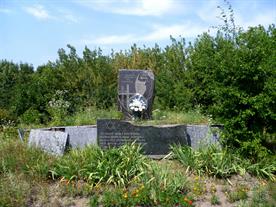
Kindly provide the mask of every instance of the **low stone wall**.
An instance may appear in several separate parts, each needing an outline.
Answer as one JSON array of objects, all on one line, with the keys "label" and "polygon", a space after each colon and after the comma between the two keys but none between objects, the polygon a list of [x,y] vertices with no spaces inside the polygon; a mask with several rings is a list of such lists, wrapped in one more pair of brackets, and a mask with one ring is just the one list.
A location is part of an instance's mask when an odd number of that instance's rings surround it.
[{"label": "low stone wall", "polygon": [[[99,144],[101,147],[105,148],[109,145],[119,146],[128,141],[126,136],[129,136],[131,131],[135,131],[136,135],[143,139],[142,144],[147,144],[147,142],[152,145],[145,148],[149,153],[147,154],[165,154],[169,152],[169,145],[175,142],[179,144],[186,144],[194,148],[198,148],[199,146],[214,143],[219,140],[219,131],[221,131],[222,127],[221,125],[178,125],[144,126],[137,126],[125,121],[114,120],[114,121],[126,126],[126,128],[114,128],[108,133],[113,133],[115,134],[110,134],[118,137],[124,133],[124,139],[120,139],[118,143],[114,140],[109,143],[107,142],[104,144],[102,135],[100,136],[96,125],[80,126],[72,126],[56,127],[36,129],[32,129],[30,132],[28,143],[33,146],[39,147],[48,152],[53,154],[60,155],[64,154],[68,148],[82,148],[87,145],[95,145]],[[100,125],[101,130],[111,127],[111,125]],[[154,150],[155,146],[157,149],[160,142],[159,150]],[[150,135],[153,137],[149,139]],[[129,134],[125,133],[129,131]],[[145,137],[149,140],[144,139]],[[139,134],[137,134],[139,130]]]},{"label": "low stone wall", "polygon": [[97,144],[97,129],[96,125],[91,125],[87,126],[72,126],[56,127],[37,129],[31,129],[28,142],[30,146],[34,146],[39,147],[48,152],[54,154],[60,155],[64,154],[65,150],[69,148],[83,148],[84,146],[92,144],[95,145]]}]

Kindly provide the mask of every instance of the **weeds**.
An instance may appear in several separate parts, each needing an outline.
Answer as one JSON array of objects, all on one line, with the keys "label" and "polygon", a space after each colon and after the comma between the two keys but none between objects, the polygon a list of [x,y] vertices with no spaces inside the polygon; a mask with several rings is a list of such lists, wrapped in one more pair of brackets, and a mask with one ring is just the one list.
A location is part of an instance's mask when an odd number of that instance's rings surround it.
[{"label": "weeds", "polygon": [[13,173],[7,173],[3,176],[1,176],[0,181],[0,206],[6,207],[25,206],[26,206],[28,200],[30,196],[31,187],[30,183],[26,181],[23,174],[19,174],[17,175]]},{"label": "weeds", "polygon": [[230,203],[232,203],[240,200],[244,200],[248,198],[248,193],[247,195],[248,189],[248,188],[244,186],[238,186],[234,191],[228,192],[227,196]]},{"label": "weeds", "polygon": [[219,205],[220,203],[218,196],[214,194],[212,194],[211,199],[211,204],[214,205]]},{"label": "weeds", "polygon": [[263,185],[256,186],[253,190],[252,200],[243,201],[237,206],[242,207],[274,207],[276,204],[276,186],[275,182],[269,182],[268,184],[264,183]]},{"label": "weeds", "polygon": [[54,167],[51,172],[54,178],[58,177],[69,180],[84,180],[92,184],[95,184],[103,182],[108,184],[112,184],[122,186],[127,186],[132,179],[136,176],[141,176],[144,172],[145,167],[147,164],[147,158],[140,153],[141,147],[132,143],[133,144],[121,146],[120,148],[113,148],[105,151],[97,147],[91,146],[81,150],[73,150],[63,157],[62,157],[56,162]]},{"label": "weeds", "polygon": [[200,175],[203,173],[220,178],[226,178],[234,174],[245,174],[245,172],[248,172],[259,177],[269,178],[271,181],[275,180],[276,162],[274,157],[264,159],[256,163],[254,163],[250,160],[243,158],[238,154],[228,150],[227,148],[224,149],[212,144],[211,146],[197,149],[193,149],[188,146],[173,146],[172,150],[174,157],[182,163],[187,169]]},{"label": "weeds", "polygon": [[86,108],[83,110],[78,111],[75,115],[66,121],[67,122],[69,122],[69,124],[76,125],[83,125],[96,124],[97,119],[106,118],[121,119],[122,117],[122,113],[118,112],[117,109],[116,110],[114,106],[112,109],[112,107],[107,110],[103,110],[97,109],[93,107],[89,107],[91,108]]},{"label": "weeds", "polygon": [[101,204],[104,206],[126,206],[124,207],[133,206],[184,206],[192,206],[193,202],[191,197],[187,196],[188,189],[186,177],[179,173],[172,173],[167,169],[161,168],[156,164],[150,163],[149,167],[145,174],[140,177],[135,177],[131,184],[128,188],[116,188],[109,190],[103,192],[101,199],[99,194],[92,196],[90,200],[90,206]]},{"label": "weeds", "polygon": [[20,142],[12,140],[8,140],[6,141],[2,141],[0,145],[0,156],[1,160],[0,167],[0,173],[9,172],[18,172],[18,171],[33,177],[40,177],[47,178],[49,169],[55,158],[39,149],[27,147],[25,143]]}]

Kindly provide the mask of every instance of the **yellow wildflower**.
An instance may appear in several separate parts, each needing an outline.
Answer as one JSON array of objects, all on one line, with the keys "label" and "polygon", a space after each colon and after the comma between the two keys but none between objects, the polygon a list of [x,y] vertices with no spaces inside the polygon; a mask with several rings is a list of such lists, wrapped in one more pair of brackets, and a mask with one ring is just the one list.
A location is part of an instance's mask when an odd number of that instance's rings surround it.
[{"label": "yellow wildflower", "polygon": [[123,196],[124,199],[127,199],[128,197],[128,193],[124,193]]}]

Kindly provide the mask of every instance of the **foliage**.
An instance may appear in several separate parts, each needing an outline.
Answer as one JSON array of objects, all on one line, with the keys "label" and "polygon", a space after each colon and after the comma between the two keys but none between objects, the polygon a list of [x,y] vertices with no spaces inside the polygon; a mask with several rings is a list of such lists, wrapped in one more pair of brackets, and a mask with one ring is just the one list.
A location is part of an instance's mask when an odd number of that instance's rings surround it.
[{"label": "foliage", "polygon": [[218,196],[217,196],[214,194],[212,194],[211,199],[211,204],[214,205],[219,205],[220,203]]},{"label": "foliage", "polygon": [[191,197],[187,196],[188,189],[186,177],[179,173],[171,173],[168,169],[160,167],[156,164],[150,163],[146,172],[142,176],[134,178],[131,184],[128,188],[120,189],[122,188],[117,188],[110,190],[105,190],[100,201],[99,195],[92,196],[90,201],[91,205],[97,203],[97,204],[101,203],[105,206],[168,206],[192,206],[193,202]]},{"label": "foliage", "polygon": [[107,150],[103,150],[97,147],[87,147],[81,150],[72,150],[66,155],[57,160],[54,167],[51,171],[53,178],[57,178],[57,177],[71,181],[72,180],[84,180],[90,183],[95,185],[103,182],[108,184],[112,184],[122,186],[127,186],[133,177],[142,175],[147,164],[146,158],[140,153],[141,147],[136,145],[134,143],[122,146],[119,148],[112,148]]},{"label": "foliage", "polygon": [[70,118],[73,120],[68,122],[72,125],[83,125],[96,124],[97,119],[121,119],[122,117],[122,113],[118,112],[118,110],[114,107],[107,109],[98,109],[95,107],[89,107],[81,109],[80,109]]},{"label": "foliage", "polygon": [[21,123],[24,124],[29,124],[27,125],[34,124],[40,124],[41,120],[41,115],[39,111],[35,109],[31,108],[30,108],[24,112],[20,117],[20,119],[19,117]]},{"label": "foliage", "polygon": [[274,155],[272,156],[263,158],[263,159],[256,163],[252,163],[247,166],[247,171],[252,174],[261,177],[266,177],[270,179],[275,181],[276,165],[276,156]]},{"label": "foliage", "polygon": [[53,126],[54,125],[60,125],[65,117],[68,113],[68,110],[70,106],[70,102],[65,100],[67,98],[65,98],[67,91],[63,90],[57,90],[52,98],[48,103],[47,110],[51,117]]},{"label": "foliage", "polygon": [[242,206],[247,207],[251,206],[270,207],[275,206],[276,202],[276,186],[275,182],[270,182],[270,183],[263,185],[256,186],[253,190],[252,200],[250,201],[245,202],[245,204],[243,205],[239,205],[242,207]]},{"label": "foliage", "polygon": [[[234,12],[230,3],[225,0],[225,5],[218,7],[221,12],[220,17],[222,24],[214,27],[217,32],[215,36],[208,33],[200,34],[193,43],[186,44],[184,38],[175,39],[171,36],[171,43],[162,49],[157,43],[154,47],[139,47],[135,44],[128,50],[117,52],[112,51],[111,55],[104,55],[101,49],[91,50],[85,46],[82,57],[78,56],[75,48],[71,45],[67,45],[67,49],[58,49],[58,60],[39,66],[35,71],[31,65],[21,63],[17,64],[4,60],[0,60],[0,122],[11,120],[25,122],[38,121],[44,124],[53,121],[57,123],[64,121],[65,116],[78,112],[87,107],[92,107],[98,109],[105,109],[113,107],[117,99],[116,94],[118,70],[122,68],[131,69],[152,69],[156,78],[155,103],[154,107],[161,110],[168,109],[175,112],[174,117],[180,111],[191,111],[199,109],[207,115],[211,115],[217,121],[225,125],[224,144],[238,149],[241,154],[253,158],[257,162],[275,151],[275,145],[266,138],[270,137],[275,140],[276,112],[275,113],[276,87],[275,83],[276,75],[276,55],[275,42],[276,30],[273,24],[266,28],[261,25],[244,30],[235,24]],[[70,106],[55,108],[49,107],[49,103],[53,98],[70,103]],[[66,96],[55,98],[57,91],[67,91]]]},{"label": "foliage", "polygon": [[20,142],[12,140],[8,140],[6,141],[0,141],[0,174],[9,172],[13,173],[20,172],[33,177],[39,177],[48,178],[48,172],[52,163],[56,159],[39,149],[27,147],[25,143]]},{"label": "foliage", "polygon": [[1,185],[0,186],[0,206],[4,207],[27,206],[27,202],[29,198],[31,191],[31,186],[29,182],[28,182],[24,179],[22,174],[20,175],[16,175],[12,173],[8,173],[3,176],[1,176],[0,181]]},{"label": "foliage", "polygon": [[173,146],[172,150],[174,157],[182,163],[187,169],[192,171],[200,175],[204,173],[209,175],[218,177],[222,178],[226,178],[234,174],[244,174],[246,171],[254,175],[261,177],[269,178],[271,180],[275,180],[275,157],[273,156],[264,158],[264,159],[257,162],[248,159],[242,158],[239,154],[227,149],[222,148],[216,145],[210,145],[212,146],[197,149],[195,150],[188,146]]},{"label": "foliage", "polygon": [[227,193],[228,199],[230,203],[232,203],[240,200],[244,200],[248,198],[248,192],[247,194],[248,188],[248,187],[242,185],[240,186],[239,186],[233,191]]}]

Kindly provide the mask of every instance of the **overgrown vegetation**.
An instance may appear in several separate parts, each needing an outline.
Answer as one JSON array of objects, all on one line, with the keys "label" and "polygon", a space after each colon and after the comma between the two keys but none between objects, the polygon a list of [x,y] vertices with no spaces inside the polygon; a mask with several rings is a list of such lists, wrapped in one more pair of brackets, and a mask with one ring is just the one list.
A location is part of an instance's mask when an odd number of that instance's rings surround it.
[{"label": "overgrown vegetation", "polygon": [[[61,206],[68,202],[73,205],[73,201],[68,200],[68,196],[74,199],[81,197],[86,199],[85,205],[96,206],[100,205],[107,206],[188,206],[200,205],[201,201],[206,193],[212,193],[208,204],[216,204],[221,202],[221,196],[216,196],[220,193],[230,202],[236,203],[240,202],[240,205],[248,206],[252,203],[257,206],[268,201],[272,207],[275,202],[275,178],[272,171],[266,169],[271,169],[275,171],[275,159],[265,165],[261,164],[256,169],[246,160],[242,161],[239,157],[235,158],[235,154],[224,155],[224,150],[212,147],[203,151],[194,151],[188,148],[174,147],[173,152],[182,165],[176,161],[170,160],[156,161],[150,160],[140,153],[140,147],[134,144],[126,145],[119,148],[104,150],[96,147],[88,146],[81,150],[72,150],[63,156],[57,157],[48,154],[38,149],[29,148],[26,143],[22,143],[18,140],[10,139],[0,139],[0,183],[0,206]],[[239,174],[243,176],[252,171],[261,173],[253,173],[261,179],[255,184],[250,182],[246,185],[242,185],[238,182],[231,181],[231,175]],[[210,175],[216,176],[225,181],[225,192],[220,192],[216,186],[218,181],[208,181]],[[64,204],[58,204],[56,200],[62,200],[65,195]],[[212,182],[211,186],[207,186],[206,182]],[[272,182],[261,178],[270,178]],[[245,181],[249,178],[240,177]],[[252,197],[250,192],[257,195]],[[186,164],[187,160],[192,162]],[[227,182],[231,184],[228,188]]]},{"label": "overgrown vegetation", "polygon": [[[275,67],[275,61],[276,56],[275,41],[276,30],[274,25],[270,25],[267,29],[261,26],[252,28],[246,31],[236,31],[234,36],[225,28],[219,31],[214,37],[207,33],[200,35],[193,44],[186,45],[184,39],[177,40],[172,38],[172,43],[163,49],[157,45],[153,48],[138,48],[135,44],[129,51],[113,53],[109,56],[103,55],[101,50],[90,51],[87,47],[83,52],[83,57],[78,56],[74,47],[68,45],[69,53],[62,49],[58,50],[59,57],[56,62],[50,62],[46,65],[40,66],[35,71],[31,65],[25,64],[16,64],[4,60],[0,61],[0,119],[2,124],[12,120],[16,122],[37,124],[51,122],[55,124],[63,124],[64,118],[88,106],[92,106],[98,109],[114,107],[116,100],[116,88],[118,68],[149,68],[154,71],[156,78],[156,86],[155,109],[168,109],[176,111],[191,111],[198,107],[205,114],[212,115],[213,119],[225,125],[226,132],[224,141],[228,145],[236,147],[245,155],[260,159],[270,153],[275,147],[275,105],[276,95],[275,80],[276,76]],[[233,38],[225,38],[228,33]]]},{"label": "overgrown vegetation", "polygon": [[129,185],[131,181],[134,177],[138,177],[143,174],[147,164],[146,158],[140,153],[141,147],[134,144],[126,145],[119,148],[113,148],[105,151],[97,147],[88,147],[82,150],[77,149],[75,150],[71,150],[69,153],[57,160],[52,170],[50,170],[53,178],[60,178],[68,180],[70,182],[72,180],[83,180],[93,184],[93,185],[97,185],[102,182],[106,183],[125,187]]},{"label": "overgrown vegetation", "polygon": [[[275,156],[275,140],[276,60],[276,30],[273,24],[266,28],[261,25],[244,30],[235,25],[233,11],[229,3],[227,11],[220,7],[223,24],[216,27],[217,31],[216,36],[206,33],[202,34],[192,43],[186,44],[184,38],[177,39],[171,38],[171,44],[162,49],[156,44],[154,48],[132,46],[129,50],[103,55],[101,48],[93,51],[85,47],[82,58],[78,56],[74,47],[67,44],[68,50],[58,49],[58,60],[39,66],[35,71],[32,65],[23,63],[18,64],[0,59],[0,206],[38,206],[61,206],[61,203],[52,204],[51,190],[54,186],[54,195],[75,197],[79,196],[88,197],[91,206],[159,206],[192,206],[201,201],[206,193],[210,193],[208,204],[217,204],[225,202],[222,198],[239,206],[276,206],[275,185],[276,161]],[[156,93],[152,120],[136,124],[217,123],[224,124],[224,132],[221,137],[221,145],[194,150],[188,147],[172,146],[172,154],[178,161],[171,161],[174,166],[164,167],[161,162],[151,161],[140,154],[140,147],[133,144],[116,149],[102,150],[96,147],[88,147],[82,150],[73,150],[61,157],[55,157],[47,154],[38,149],[30,148],[15,138],[17,134],[16,126],[30,127],[44,125],[76,125],[95,124],[98,118],[121,118],[121,114],[115,111],[117,75],[120,68],[138,69],[151,69],[156,75]],[[236,174],[249,179],[260,179],[246,185],[233,185],[231,180]],[[225,181],[225,192],[218,189],[213,182],[210,188],[205,182],[210,182],[210,176]]]},{"label": "overgrown vegetation", "polygon": [[229,177],[234,174],[241,174],[243,175],[247,172],[257,176],[272,179],[270,180],[275,181],[276,163],[275,155],[268,158],[265,158],[256,163],[254,160],[246,159],[236,152],[232,150],[226,148],[222,148],[217,145],[211,145],[207,146],[201,147],[197,149],[193,149],[188,146],[173,146],[172,149],[173,156],[183,164],[187,169],[192,171],[199,175],[206,174],[217,177],[221,178],[225,178]]}]

